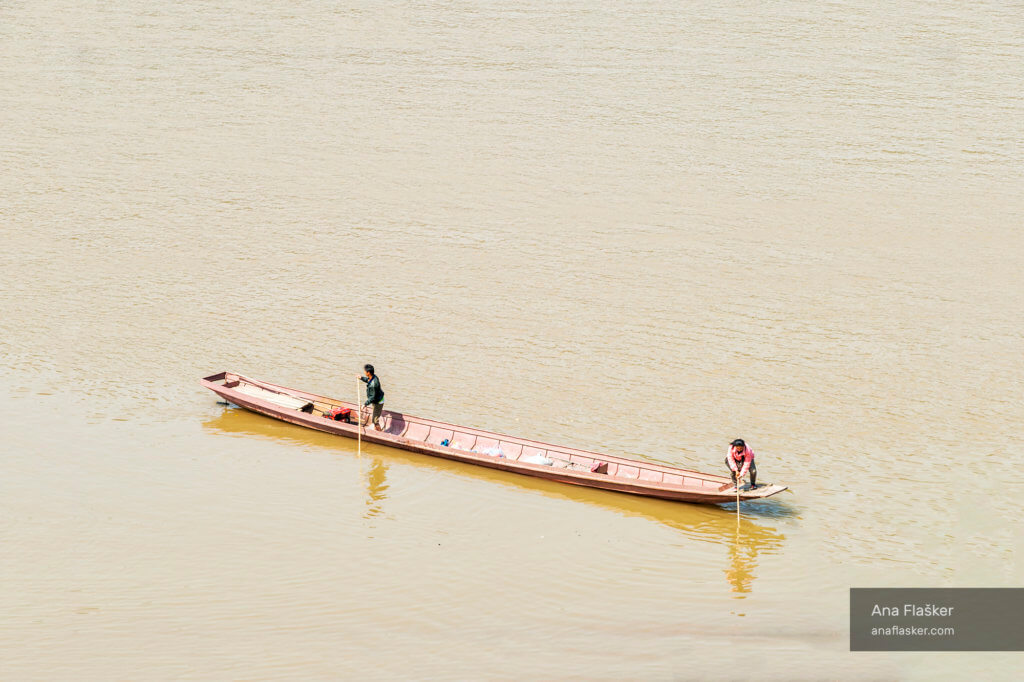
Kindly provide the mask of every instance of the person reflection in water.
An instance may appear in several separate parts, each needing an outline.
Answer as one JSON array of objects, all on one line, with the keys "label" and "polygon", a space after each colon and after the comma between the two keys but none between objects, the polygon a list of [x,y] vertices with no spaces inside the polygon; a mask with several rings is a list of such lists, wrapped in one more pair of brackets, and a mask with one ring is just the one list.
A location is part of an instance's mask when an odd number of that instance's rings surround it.
[{"label": "person reflection in water", "polygon": [[383,513],[381,502],[387,498],[386,493],[389,487],[386,478],[388,468],[386,463],[381,458],[374,458],[366,477],[367,494],[365,518],[368,519],[379,516]]},{"label": "person reflection in water", "polygon": [[754,571],[757,565],[758,544],[754,538],[742,539],[738,531],[736,537],[729,547],[729,564],[725,572],[726,578],[731,586],[731,591],[736,593],[745,594],[751,591],[754,578]]}]

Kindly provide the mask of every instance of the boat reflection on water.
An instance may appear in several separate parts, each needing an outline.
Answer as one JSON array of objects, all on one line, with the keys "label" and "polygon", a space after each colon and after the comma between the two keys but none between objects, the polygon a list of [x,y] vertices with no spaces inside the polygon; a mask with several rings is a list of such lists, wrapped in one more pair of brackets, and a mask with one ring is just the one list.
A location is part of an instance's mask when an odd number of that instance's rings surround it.
[{"label": "boat reflection on water", "polygon": [[[725,575],[731,590],[740,598],[751,592],[759,555],[778,553],[786,536],[764,523],[795,515],[794,509],[776,499],[743,504],[739,519],[732,505],[715,506],[688,504],[569,485],[422,455],[384,446],[363,445],[363,458],[371,457],[368,468],[360,467],[367,495],[364,518],[371,519],[384,515],[388,488],[387,475],[390,466],[398,463],[456,474],[540,493],[546,496],[575,501],[609,510],[625,516],[646,518],[678,531],[688,539],[727,546],[728,560]],[[240,409],[226,409],[221,415],[204,423],[204,429],[222,434],[251,436],[310,447],[330,449],[353,455],[357,447],[353,441],[268,418]]]}]

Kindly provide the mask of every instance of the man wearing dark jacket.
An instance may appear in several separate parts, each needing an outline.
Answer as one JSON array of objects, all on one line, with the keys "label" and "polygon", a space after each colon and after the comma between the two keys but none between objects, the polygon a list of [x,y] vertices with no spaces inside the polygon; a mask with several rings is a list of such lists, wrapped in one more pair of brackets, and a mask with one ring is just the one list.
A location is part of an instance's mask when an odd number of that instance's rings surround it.
[{"label": "man wearing dark jacket", "polygon": [[[366,391],[366,400],[363,407],[366,408],[372,405],[372,418],[374,426],[377,430],[381,430],[380,419],[382,413],[384,394],[378,377],[376,377],[374,367],[368,363],[364,368],[365,376],[359,377],[363,382],[367,384]],[[362,414],[363,410],[361,410],[360,421],[365,424]]]}]

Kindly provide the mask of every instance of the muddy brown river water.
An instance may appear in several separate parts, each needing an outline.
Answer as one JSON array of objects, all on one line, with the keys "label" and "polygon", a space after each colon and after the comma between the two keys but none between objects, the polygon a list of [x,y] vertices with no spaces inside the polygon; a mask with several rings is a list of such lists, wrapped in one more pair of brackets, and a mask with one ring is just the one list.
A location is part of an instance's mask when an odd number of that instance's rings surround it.
[{"label": "muddy brown river water", "polygon": [[[848,588],[1023,585],[1021,511],[1024,273],[1024,11],[1013,2],[586,2],[403,2],[58,2],[0,4],[0,679],[908,679],[1016,677],[1018,653],[849,653]],[[363,362],[377,365],[390,408],[516,435],[718,472],[729,440],[743,436],[757,452],[760,480],[789,484],[793,492],[741,509],[682,505],[568,487],[371,446],[358,455],[354,443],[221,406],[196,381],[222,369],[351,400]]]}]

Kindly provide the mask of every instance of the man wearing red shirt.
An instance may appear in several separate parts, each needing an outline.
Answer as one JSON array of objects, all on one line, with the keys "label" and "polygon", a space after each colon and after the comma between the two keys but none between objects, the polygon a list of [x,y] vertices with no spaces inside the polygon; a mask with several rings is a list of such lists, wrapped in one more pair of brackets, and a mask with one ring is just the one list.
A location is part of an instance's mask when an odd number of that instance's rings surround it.
[{"label": "man wearing red shirt", "polygon": [[754,453],[745,443],[742,439],[736,439],[730,445],[729,453],[725,461],[731,472],[731,477],[734,484],[737,484],[737,479],[741,480],[749,471],[751,484],[750,489],[756,488],[756,467],[754,461]]}]

